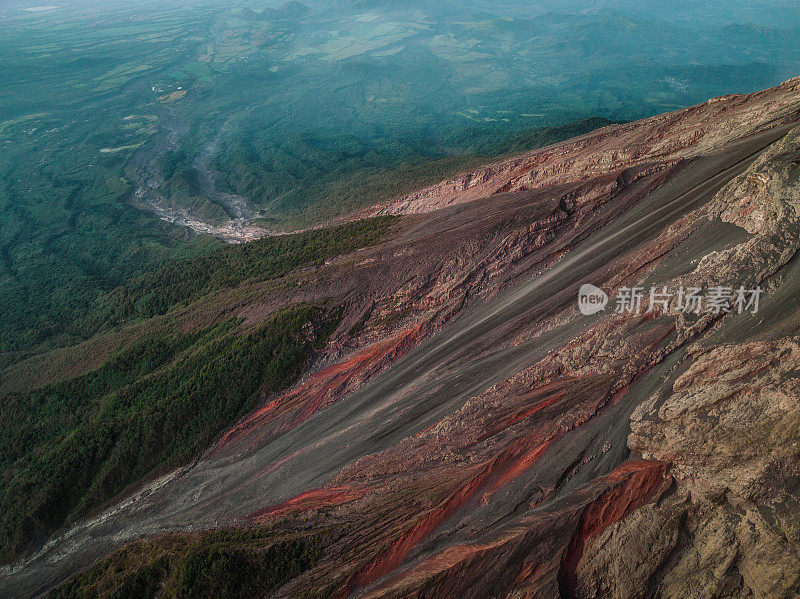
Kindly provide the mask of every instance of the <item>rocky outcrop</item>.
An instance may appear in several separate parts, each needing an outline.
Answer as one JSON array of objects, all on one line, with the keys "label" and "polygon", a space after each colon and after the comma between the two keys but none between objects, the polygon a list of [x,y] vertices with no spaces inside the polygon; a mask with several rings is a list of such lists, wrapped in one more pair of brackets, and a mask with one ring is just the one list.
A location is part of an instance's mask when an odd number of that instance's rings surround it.
[{"label": "rocky outcrop", "polygon": [[672,393],[662,402],[650,401],[638,407],[631,418],[630,447],[647,458],[669,461],[675,484],[666,497],[613,525],[589,544],[577,568],[580,596],[641,597],[794,597],[800,584],[800,560],[796,551],[800,537],[797,488],[800,472],[800,402],[796,378],[800,348],[794,339],[695,349],[688,357],[692,364],[675,380]]},{"label": "rocky outcrop", "polygon": [[[657,501],[615,523],[582,548],[581,559],[574,561],[573,596],[595,597],[796,597],[800,586],[800,560],[798,556],[800,501],[797,491],[800,451],[800,392],[796,379],[799,355],[793,315],[797,306],[788,302],[777,308],[783,314],[762,317],[757,326],[742,330],[732,322],[721,322],[711,341],[694,344],[685,355],[683,367],[668,391],[652,396],[632,412],[628,447],[646,459],[669,463],[674,486]],[[795,130],[762,154],[748,170],[722,190],[708,208],[708,214],[746,229],[753,237],[727,251],[706,254],[693,275],[729,276],[736,270],[751,284],[764,284],[775,294],[783,286],[796,284],[793,265],[797,250],[798,164],[799,132]],[[740,341],[719,344],[734,337]]]}]

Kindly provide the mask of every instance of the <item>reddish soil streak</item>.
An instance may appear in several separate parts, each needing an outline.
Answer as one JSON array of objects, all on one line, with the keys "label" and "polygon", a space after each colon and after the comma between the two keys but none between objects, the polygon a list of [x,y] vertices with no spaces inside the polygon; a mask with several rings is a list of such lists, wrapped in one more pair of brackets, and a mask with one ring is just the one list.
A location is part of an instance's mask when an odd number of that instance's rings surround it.
[{"label": "reddish soil streak", "polygon": [[490,494],[517,477],[531,466],[551,444],[552,440],[530,447],[530,437],[516,443],[502,454],[488,463],[479,473],[460,487],[434,509],[430,511],[414,526],[394,541],[365,568],[351,579],[342,591],[342,596],[349,594],[353,589],[367,585],[393,571],[404,561],[408,554],[418,543],[432,534],[435,529],[453,515],[455,511],[465,505],[482,487],[487,486],[486,493]]},{"label": "reddish soil streak", "polygon": [[562,590],[567,590],[569,597],[577,586],[577,567],[588,543],[599,535],[609,526],[619,521],[652,499],[659,489],[663,489],[668,464],[663,462],[642,460],[625,462],[605,478],[610,481],[618,484],[602,494],[584,509],[580,522],[569,543],[562,559],[561,571],[559,575]]},{"label": "reddish soil streak", "polygon": [[[520,411],[515,415],[504,420],[491,430],[481,437],[481,440],[489,438],[509,427],[533,415],[542,409],[552,405],[557,402],[563,399],[567,396],[567,392],[565,391],[542,400],[536,403],[528,409]],[[557,385],[561,386],[565,380],[571,379],[562,379],[535,389],[530,396],[536,396],[545,394],[549,389]]]},{"label": "reddish soil streak", "polygon": [[528,561],[523,564],[523,566],[515,580],[514,586],[522,586],[526,583],[537,578],[537,576],[544,567],[544,564]]},{"label": "reddish soil streak", "polygon": [[547,440],[546,442],[530,447],[528,445],[528,438],[521,440],[510,447],[500,458],[500,463],[511,462],[499,476],[487,485],[483,497],[485,499],[499,489],[515,479],[522,474],[536,462],[552,443],[554,439]]},{"label": "reddish soil streak", "polygon": [[357,383],[378,370],[386,364],[399,358],[415,345],[422,336],[425,323],[420,323],[382,342],[376,343],[354,354],[350,359],[323,369],[313,375],[304,383],[292,391],[282,394],[254,412],[226,433],[218,443],[216,448],[222,448],[241,436],[254,427],[262,426],[293,410],[296,412],[289,425],[284,427],[283,431],[290,430],[303,422],[325,407],[336,401],[350,389],[353,383]]},{"label": "reddish soil streak", "polygon": [[347,585],[351,589],[367,585],[394,570],[401,564],[411,550],[421,541],[430,535],[438,526],[444,522],[460,507],[464,505],[483,484],[490,475],[493,469],[491,465],[485,468],[476,476],[464,484],[435,508],[429,512],[409,530],[394,541]]},{"label": "reddish soil streak", "polygon": [[278,505],[262,509],[250,515],[248,519],[261,523],[277,516],[293,513],[298,513],[314,509],[344,504],[364,496],[367,490],[348,487],[333,487],[316,489],[303,493]]}]

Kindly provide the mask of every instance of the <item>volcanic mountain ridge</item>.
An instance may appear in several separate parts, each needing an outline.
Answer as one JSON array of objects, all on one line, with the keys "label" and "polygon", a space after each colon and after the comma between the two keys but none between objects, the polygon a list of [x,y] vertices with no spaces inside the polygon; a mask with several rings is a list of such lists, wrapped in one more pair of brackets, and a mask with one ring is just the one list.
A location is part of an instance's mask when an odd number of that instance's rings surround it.
[{"label": "volcanic mountain ridge", "polygon": [[[0,571],[0,595],[33,596],[71,579],[56,592],[109,595],[149,576],[154,596],[180,596],[188,571],[179,548],[213,546],[202,587],[217,590],[233,554],[253,569],[254,597],[796,597],[800,591],[800,378],[800,312],[796,301],[800,270],[800,77],[758,94],[728,96],[670,114],[605,129],[485,167],[368,211],[368,216],[401,215],[389,236],[373,246],[289,273],[278,284],[249,281],[219,293],[214,302],[191,304],[170,315],[179,321],[210,321],[233,315],[252,327],[288,305],[325,303],[341,311],[339,324],[296,385],[283,392],[263,395],[257,408],[227,430],[194,463],[148,483],[99,512],[52,536],[47,543]],[[647,310],[647,290],[715,287],[763,289],[759,311],[680,311],[675,296],[666,304]],[[641,312],[615,312],[613,306],[587,317],[577,311],[578,288],[588,281],[613,296],[637,286],[646,290]],[[265,579],[259,557],[302,546],[288,574]],[[25,369],[47,369],[43,362],[30,361]],[[239,535],[233,546],[222,533]]]}]

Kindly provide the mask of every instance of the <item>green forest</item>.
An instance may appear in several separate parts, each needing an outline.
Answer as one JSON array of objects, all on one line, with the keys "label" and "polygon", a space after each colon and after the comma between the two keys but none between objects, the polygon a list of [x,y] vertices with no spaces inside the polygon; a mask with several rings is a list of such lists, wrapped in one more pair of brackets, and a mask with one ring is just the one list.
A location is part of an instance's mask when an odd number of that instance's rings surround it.
[{"label": "green forest", "polygon": [[153,596],[157,593],[164,598],[196,597],[212,599],[220,597],[255,598],[278,587],[312,567],[320,556],[319,541],[314,538],[280,539],[280,534],[268,529],[230,530],[223,529],[195,535],[173,535],[156,541],[135,543],[116,552],[106,560],[55,589],[48,595],[49,599],[94,599],[100,597],[113,597],[117,599],[136,599]]}]

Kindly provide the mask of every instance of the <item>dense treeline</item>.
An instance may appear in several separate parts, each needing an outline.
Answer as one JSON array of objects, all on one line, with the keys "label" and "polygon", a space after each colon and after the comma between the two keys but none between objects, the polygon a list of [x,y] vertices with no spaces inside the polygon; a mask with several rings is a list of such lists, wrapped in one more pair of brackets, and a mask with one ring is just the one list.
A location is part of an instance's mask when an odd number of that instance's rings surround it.
[{"label": "dense treeline", "polygon": [[536,148],[547,146],[568,139],[579,136],[614,123],[604,118],[595,117],[571,122],[557,126],[533,129],[514,136],[507,140],[488,143],[480,148],[480,152],[488,156],[520,153]]},{"label": "dense treeline", "polygon": [[52,591],[49,595],[50,599],[89,599],[112,596],[116,599],[138,599],[157,596],[166,599],[183,597],[247,599],[253,597],[261,597],[312,567],[320,557],[320,542],[316,539],[298,539],[272,540],[277,536],[273,531],[262,529],[224,529],[193,535],[171,535],[159,539],[134,543],[117,551],[103,561]]},{"label": "dense treeline", "polygon": [[[90,275],[80,268],[67,265],[55,260],[0,284],[0,369],[14,360],[24,356],[22,351],[48,344],[63,345],[86,339],[99,330],[135,317],[147,317],[164,313],[175,304],[194,300],[221,287],[231,287],[248,278],[257,277],[264,279],[282,276],[297,267],[320,263],[333,256],[372,244],[391,230],[392,218],[388,217],[298,234],[267,238],[240,246],[220,246],[216,240],[197,238],[183,251],[189,258],[179,259],[180,255],[156,245],[140,245],[136,252],[127,252],[123,262],[112,266],[101,257],[96,261],[95,274]],[[82,251],[89,251],[98,240],[88,230]],[[103,249],[97,249],[98,254],[112,260],[114,255]],[[146,274],[138,274],[155,264],[162,266]],[[53,291],[54,279],[62,283]],[[102,288],[112,290],[103,295]],[[84,260],[89,269],[89,257]]]},{"label": "dense treeline", "polygon": [[181,248],[200,247],[204,240],[189,241],[183,232],[140,211],[126,203],[131,185],[118,176],[108,176],[96,161],[96,156],[80,148],[54,148],[46,164],[31,165],[33,152],[0,160],[0,317],[0,353],[29,350],[46,343],[65,345],[80,339],[80,331],[75,328],[76,320],[106,292],[159,263],[177,256]]},{"label": "dense treeline", "polygon": [[373,244],[389,232],[396,217],[381,217],[351,223],[337,227],[321,229],[293,235],[270,237],[239,246],[231,246],[184,261],[175,261],[154,272],[144,275],[113,291],[105,298],[95,317],[105,322],[117,322],[137,317],[145,318],[164,313],[175,304],[190,302],[218,289],[235,287],[245,280],[255,278],[265,280],[281,277],[298,267],[323,263],[328,258]]},{"label": "dense treeline", "polygon": [[251,409],[260,393],[274,393],[297,379],[316,348],[330,333],[338,321],[338,312],[321,306],[297,306],[278,313],[254,329],[244,330],[235,320],[221,323],[199,332],[156,332],[114,355],[99,369],[71,380],[26,393],[6,396],[0,407],[0,503],[0,561],[12,559],[35,538],[93,510],[140,479],[188,461],[211,442],[216,432]]}]

